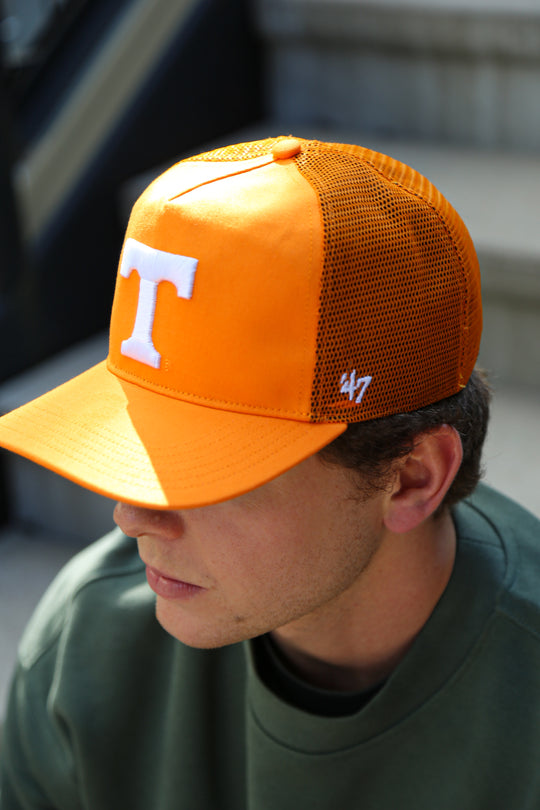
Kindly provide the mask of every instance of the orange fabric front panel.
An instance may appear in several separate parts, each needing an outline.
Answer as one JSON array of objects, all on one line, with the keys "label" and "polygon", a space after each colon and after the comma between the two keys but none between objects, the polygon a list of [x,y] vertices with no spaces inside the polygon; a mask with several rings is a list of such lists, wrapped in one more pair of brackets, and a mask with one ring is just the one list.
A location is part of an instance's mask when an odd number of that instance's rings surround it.
[{"label": "orange fabric front panel", "polygon": [[308,419],[316,346],[316,327],[323,248],[319,204],[314,190],[299,174],[293,160],[274,162],[267,158],[248,162],[220,164],[218,179],[215,163],[208,169],[203,162],[194,165],[204,168],[202,183],[197,186],[193,163],[178,164],[154,183],[135,205],[126,235],[154,248],[198,259],[191,300],[179,298],[172,283],[159,283],[152,339],[162,358],[159,370],[121,355],[121,342],[131,336],[138,302],[139,278],[135,272],[127,279],[119,276],[111,326],[110,367],[121,376],[188,401],[257,413]]}]

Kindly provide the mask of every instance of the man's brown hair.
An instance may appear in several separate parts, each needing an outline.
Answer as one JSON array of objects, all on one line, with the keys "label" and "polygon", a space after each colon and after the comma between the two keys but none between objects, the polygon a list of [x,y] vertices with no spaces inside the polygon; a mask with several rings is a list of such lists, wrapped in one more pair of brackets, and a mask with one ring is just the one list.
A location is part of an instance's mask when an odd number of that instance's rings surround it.
[{"label": "man's brown hair", "polygon": [[375,490],[385,488],[389,482],[394,462],[410,453],[421,436],[445,424],[454,427],[460,436],[463,448],[463,459],[459,470],[441,505],[451,506],[472,493],[482,475],[481,456],[488,425],[491,392],[483,372],[474,370],[466,386],[457,394],[410,413],[392,415],[361,423],[350,424],[344,433],[320,451],[319,455],[325,461],[342,465],[359,473],[361,479],[360,488],[361,492],[368,495]]}]

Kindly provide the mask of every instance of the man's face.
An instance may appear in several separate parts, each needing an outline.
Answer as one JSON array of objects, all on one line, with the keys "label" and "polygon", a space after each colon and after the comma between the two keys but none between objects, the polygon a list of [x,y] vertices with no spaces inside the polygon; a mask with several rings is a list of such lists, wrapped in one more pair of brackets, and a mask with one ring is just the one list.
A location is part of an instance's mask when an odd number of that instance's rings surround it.
[{"label": "man's face", "polygon": [[140,556],[147,566],[148,581],[157,594],[157,618],[168,632],[188,645],[199,647],[216,647],[253,637],[277,629],[307,630],[312,622],[331,621],[353,604],[363,572],[378,547],[382,533],[382,495],[361,500],[350,472],[340,467],[323,464],[315,455],[264,486],[229,501],[196,509],[173,511],[152,510],[118,503],[114,518],[126,534],[137,537]]}]

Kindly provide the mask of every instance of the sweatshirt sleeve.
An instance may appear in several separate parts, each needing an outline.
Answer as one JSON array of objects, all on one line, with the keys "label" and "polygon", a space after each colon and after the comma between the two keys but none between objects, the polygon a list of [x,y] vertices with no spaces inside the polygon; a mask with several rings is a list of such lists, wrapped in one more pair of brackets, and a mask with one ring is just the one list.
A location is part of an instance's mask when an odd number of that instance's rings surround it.
[{"label": "sweatshirt sleeve", "polygon": [[74,762],[67,728],[63,726],[61,717],[55,716],[53,704],[55,648],[51,648],[35,665],[27,669],[20,663],[14,675],[3,732],[3,739],[0,754],[0,810],[78,810],[81,806],[76,786]]},{"label": "sweatshirt sleeve", "polygon": [[[61,571],[42,597],[25,631],[19,648],[18,661],[12,682],[0,750],[0,810],[77,810],[84,807],[84,791],[77,761],[77,737],[74,718],[62,700],[66,677],[73,681],[75,690],[85,666],[81,646],[84,642],[83,634],[77,633],[81,644],[73,644],[72,633],[73,617],[76,613],[80,591],[84,593],[89,583],[109,576],[111,569],[116,570],[114,562],[119,556],[121,572],[134,570],[133,555],[126,560],[126,553],[134,550],[134,544],[116,531],[75,556]],[[90,599],[90,611],[94,607]]]}]

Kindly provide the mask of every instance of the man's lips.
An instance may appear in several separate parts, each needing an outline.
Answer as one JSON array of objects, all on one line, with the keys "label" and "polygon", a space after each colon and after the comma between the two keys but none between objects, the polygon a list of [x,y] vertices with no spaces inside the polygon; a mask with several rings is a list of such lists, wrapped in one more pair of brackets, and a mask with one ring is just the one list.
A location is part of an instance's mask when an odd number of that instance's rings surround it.
[{"label": "man's lips", "polygon": [[196,585],[169,577],[147,564],[146,569],[146,574],[148,582],[151,588],[157,595],[167,599],[189,599],[204,591],[205,589]]}]

